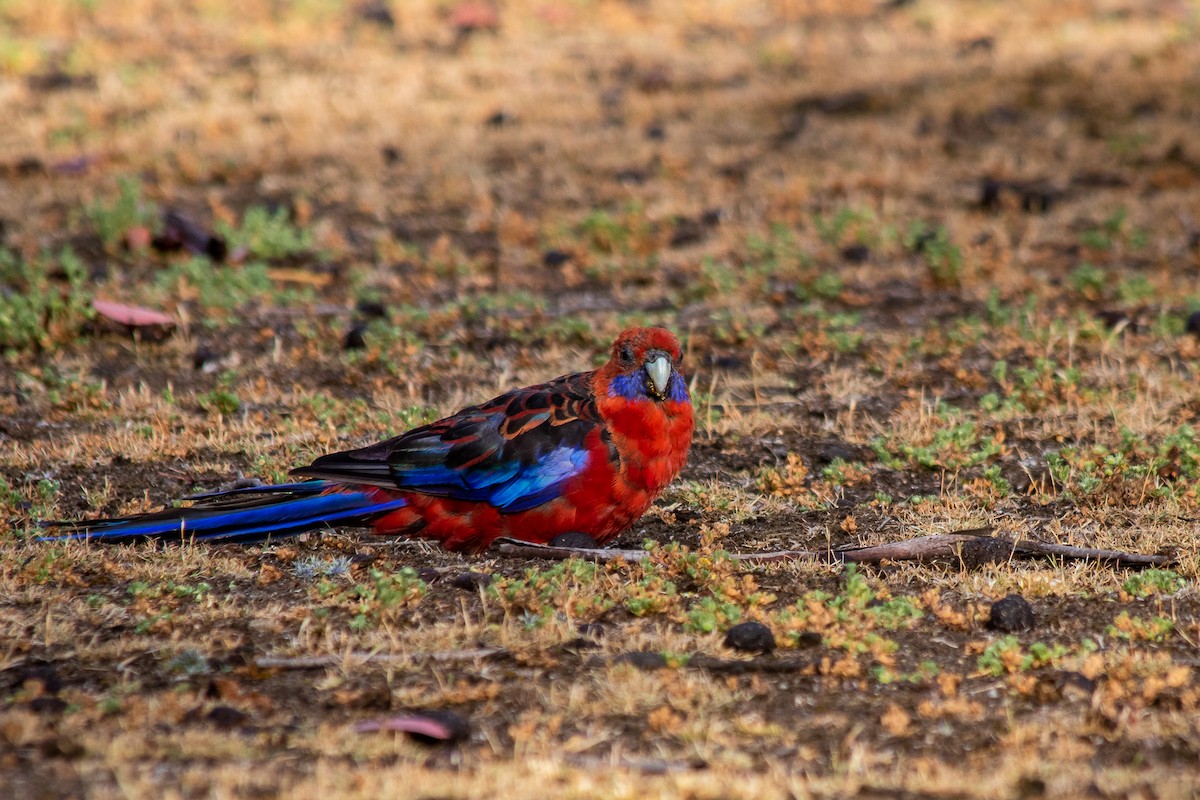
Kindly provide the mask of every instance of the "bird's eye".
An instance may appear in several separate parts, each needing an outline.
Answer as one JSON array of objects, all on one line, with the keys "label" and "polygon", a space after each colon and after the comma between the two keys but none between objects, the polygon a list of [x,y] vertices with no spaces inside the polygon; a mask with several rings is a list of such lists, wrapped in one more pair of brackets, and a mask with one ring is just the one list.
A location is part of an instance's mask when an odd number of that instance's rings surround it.
[{"label": "bird's eye", "polygon": [[620,358],[622,363],[626,365],[632,365],[635,360],[633,349],[628,345],[624,345],[620,350]]}]

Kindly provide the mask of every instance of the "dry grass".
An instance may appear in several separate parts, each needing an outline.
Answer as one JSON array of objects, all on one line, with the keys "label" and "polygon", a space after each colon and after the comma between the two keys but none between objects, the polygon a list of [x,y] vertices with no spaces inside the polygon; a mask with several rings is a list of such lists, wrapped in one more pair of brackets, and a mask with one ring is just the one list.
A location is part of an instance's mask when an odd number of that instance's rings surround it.
[{"label": "dry grass", "polygon": [[[1192,796],[1200,789],[1196,523],[1200,472],[1192,313],[1200,309],[1200,154],[1194,137],[1200,10],[1194,3],[767,3],[505,2],[495,31],[456,32],[450,3],[392,2],[393,28],[341,2],[10,2],[0,4],[0,352],[0,782],[21,796],[567,797]],[[135,512],[248,475],[274,480],[319,453],[376,439],[508,388],[588,366],[625,324],[663,322],[683,335],[700,426],[686,474],[620,544],[659,543],[646,564],[554,564],[446,555],[428,544],[379,542],[341,531],[262,548],[108,547],[33,542],[31,520]],[[1175,553],[1172,571],[1135,573],[1095,564],[892,565],[854,572],[809,563],[744,567],[722,552],[878,542],[980,526],[1074,545]],[[225,265],[137,246],[170,207],[223,234],[237,256]],[[433,749],[397,734],[356,734],[355,722],[423,709],[450,709],[472,721],[468,741]],[[91,296],[163,307],[181,322],[169,338],[130,337],[85,313]],[[781,649],[735,667],[722,632],[746,618],[769,625]],[[986,628],[989,604],[1012,592],[1034,603],[1037,627],[1010,637]],[[261,656],[334,656],[336,666],[299,670],[259,668]],[[370,318],[365,301],[385,306],[354,351],[343,348],[348,330]],[[436,662],[420,655],[496,647],[498,656]],[[451,579],[469,571],[492,575],[488,588],[456,588]]]}]

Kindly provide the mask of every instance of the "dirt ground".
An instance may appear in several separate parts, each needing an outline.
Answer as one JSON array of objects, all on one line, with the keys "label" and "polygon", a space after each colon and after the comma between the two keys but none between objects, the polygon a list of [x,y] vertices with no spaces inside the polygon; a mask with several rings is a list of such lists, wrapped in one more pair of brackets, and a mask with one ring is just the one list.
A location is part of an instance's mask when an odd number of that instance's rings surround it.
[{"label": "dirt ground", "polygon": [[[507,0],[503,3],[9,0],[0,4],[0,653],[0,792],[11,797],[677,797],[1192,797],[1200,790],[1199,445],[1194,366],[1200,350],[1200,10],[1197,3]],[[447,554],[430,545],[340,529],[261,547],[39,543],[36,521],[134,513],[251,478],[274,482],[321,453],[365,444],[514,387],[593,366],[622,327],[655,322],[679,332],[699,423],[686,472],[616,546],[649,551],[645,560],[601,563]],[[1012,557],[872,565],[736,562],[729,553],[874,544],[986,526],[1007,537],[1171,556],[1162,568]],[[768,627],[776,648],[759,654],[727,647],[726,631],[749,620]],[[128,325],[94,299],[165,311],[174,325]],[[991,624],[993,603],[1013,593],[1029,601],[1034,618]]]}]

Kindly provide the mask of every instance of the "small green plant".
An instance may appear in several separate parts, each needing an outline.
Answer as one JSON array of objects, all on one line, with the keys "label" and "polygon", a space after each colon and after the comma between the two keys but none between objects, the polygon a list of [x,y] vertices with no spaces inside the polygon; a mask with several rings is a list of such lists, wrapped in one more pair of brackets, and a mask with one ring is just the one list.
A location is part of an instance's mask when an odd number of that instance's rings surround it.
[{"label": "small green plant", "polygon": [[1082,262],[1071,272],[1068,280],[1073,289],[1079,294],[1090,299],[1099,298],[1108,282],[1107,272],[1099,267],[1087,262]]},{"label": "small green plant", "polygon": [[368,581],[347,587],[344,581],[322,580],[315,585],[314,589],[317,595],[333,606],[345,607],[353,613],[348,625],[351,630],[360,631],[380,622],[393,619],[405,609],[419,602],[428,591],[428,585],[420,579],[415,569],[406,566],[393,573],[375,569],[370,571]]},{"label": "small green plant", "polygon": [[1122,585],[1123,591],[1134,597],[1143,598],[1153,595],[1167,595],[1175,593],[1184,587],[1187,582],[1182,576],[1172,570],[1156,569],[1147,569],[1130,576]]},{"label": "small green plant", "polygon": [[900,468],[910,462],[928,469],[952,471],[987,463],[1004,452],[1002,433],[988,435],[980,432],[973,421],[961,419],[961,412],[940,402],[935,412],[946,424],[935,429],[927,436],[917,441],[895,441],[892,436],[878,436],[870,444],[883,463],[891,468]]},{"label": "small green plant", "polygon": [[814,214],[813,223],[822,242],[834,248],[840,247],[848,241],[852,241],[863,244],[871,244],[878,238],[874,233],[873,229],[877,221],[873,212],[868,209],[845,206],[828,215]]},{"label": "small green plant", "polygon": [[913,222],[903,239],[904,246],[912,252],[920,254],[925,261],[929,274],[935,285],[942,287],[955,287],[960,285],[964,261],[961,248],[952,242],[948,232],[944,226],[931,228],[922,222]]},{"label": "small green plant", "polygon": [[891,668],[883,665],[877,665],[872,669],[872,673],[878,682],[883,685],[899,683],[924,684],[937,677],[939,670],[937,664],[931,661],[922,661],[914,671],[909,673],[897,672]]},{"label": "small green plant", "polygon": [[977,668],[980,673],[997,677],[1007,674],[1022,672],[1054,664],[1068,654],[1069,649],[1062,645],[1050,645],[1040,642],[1033,642],[1027,649],[1022,647],[1018,638],[1014,635],[1008,635],[989,644],[982,654],[977,657]]},{"label": "small green plant", "polygon": [[298,227],[290,220],[288,210],[279,207],[273,211],[261,206],[252,206],[244,213],[241,226],[237,228],[221,223],[217,225],[218,231],[235,247],[245,247],[253,257],[271,260],[308,252],[313,249],[313,238],[311,232]]},{"label": "small green plant", "polygon": [[266,297],[272,293],[273,285],[266,266],[260,263],[250,263],[238,267],[217,265],[205,257],[199,256],[174,264],[158,276],[157,282],[161,290],[165,290],[177,298],[195,299],[201,307],[229,312],[255,299]]},{"label": "small green plant", "polygon": [[738,622],[742,616],[742,609],[738,604],[720,600],[714,597],[704,597],[690,607],[687,613],[687,620],[684,625],[685,629],[702,633],[710,633],[718,630],[722,630]]},{"label": "small green plant", "polygon": [[229,416],[236,412],[241,406],[241,402],[238,396],[232,389],[225,387],[219,387],[210,391],[197,395],[197,401],[201,409],[214,416]]},{"label": "small green plant", "polygon": [[1106,634],[1125,641],[1151,641],[1158,642],[1165,641],[1175,629],[1174,621],[1161,615],[1149,618],[1131,616],[1127,611],[1122,611],[1117,615],[1112,624],[1106,627]]},{"label": "small green plant", "polygon": [[205,597],[211,590],[211,585],[206,582],[201,582],[193,585],[183,584],[176,584],[172,581],[167,582],[166,589],[176,597],[183,599],[189,599],[197,603],[202,602]]},{"label": "small green plant", "polygon": [[[14,350],[32,347],[48,349],[73,337],[84,320],[90,317],[89,296],[84,289],[88,270],[71,249],[63,249],[56,259],[44,254],[34,261],[27,261],[11,251],[0,248],[0,350]],[[65,282],[54,280],[50,276],[62,273]]]},{"label": "small green plant", "polygon": [[140,181],[134,177],[124,177],[118,180],[118,193],[116,198],[110,202],[99,200],[85,207],[85,215],[94,228],[108,250],[113,251],[124,240],[129,231],[137,227],[152,227],[158,215],[155,205],[142,199],[142,189]]}]

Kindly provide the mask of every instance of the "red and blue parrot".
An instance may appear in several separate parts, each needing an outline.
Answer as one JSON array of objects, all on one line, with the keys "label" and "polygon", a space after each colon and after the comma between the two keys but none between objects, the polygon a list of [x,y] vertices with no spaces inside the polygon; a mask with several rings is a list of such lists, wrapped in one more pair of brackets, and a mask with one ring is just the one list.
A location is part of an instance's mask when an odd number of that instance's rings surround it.
[{"label": "red and blue parrot", "polygon": [[480,552],[499,536],[543,544],[565,533],[583,533],[603,545],[637,520],[684,466],[694,427],[693,411],[681,366],[682,352],[678,338],[663,328],[635,328],[624,331],[612,346],[610,360],[598,370],[567,375],[540,385],[514,390],[430,424],[364,448],[325,455],[290,473],[308,480],[205,495],[188,507],[112,519],[57,523],[68,532],[51,538],[116,540],[161,539],[248,543],[335,526],[372,526],[377,533],[427,538],[452,551]]}]

